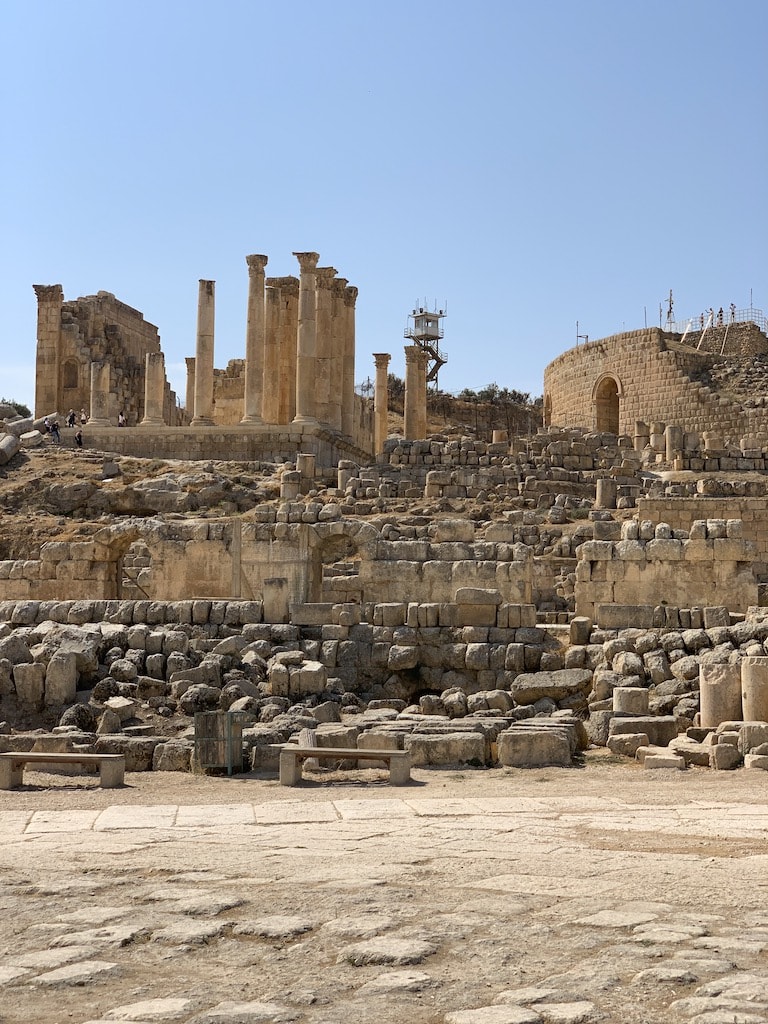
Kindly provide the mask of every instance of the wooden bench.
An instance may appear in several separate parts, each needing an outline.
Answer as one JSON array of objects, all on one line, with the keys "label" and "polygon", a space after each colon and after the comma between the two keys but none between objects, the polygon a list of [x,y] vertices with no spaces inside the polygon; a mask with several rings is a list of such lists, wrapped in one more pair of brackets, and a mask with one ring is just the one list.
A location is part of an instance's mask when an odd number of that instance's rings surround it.
[{"label": "wooden bench", "polygon": [[124,784],[125,758],[124,754],[104,754],[65,752],[47,752],[37,751],[22,752],[0,752],[0,790],[8,790],[21,786],[23,781],[23,770],[25,765],[77,765],[98,767],[100,775],[100,784],[102,788],[115,788]]},{"label": "wooden bench", "polygon": [[299,746],[287,744],[281,748],[279,774],[280,784],[284,786],[295,786],[301,781],[303,761],[311,759],[353,760],[358,761],[363,760],[382,761],[388,763],[390,775],[389,779],[390,785],[400,786],[409,784],[410,778],[410,751],[392,750]]}]

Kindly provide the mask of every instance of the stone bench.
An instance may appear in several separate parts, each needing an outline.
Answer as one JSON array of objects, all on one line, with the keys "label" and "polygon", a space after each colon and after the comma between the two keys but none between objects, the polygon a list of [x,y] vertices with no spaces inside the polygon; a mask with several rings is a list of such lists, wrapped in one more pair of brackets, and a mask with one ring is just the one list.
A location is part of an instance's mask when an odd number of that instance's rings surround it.
[{"label": "stone bench", "polygon": [[392,750],[301,746],[285,745],[280,752],[279,780],[281,785],[288,786],[297,785],[301,780],[303,762],[308,759],[361,760],[383,761],[389,765],[390,776],[389,781],[391,785],[399,786],[408,784],[410,780],[410,752],[403,750]]},{"label": "stone bench", "polygon": [[23,781],[23,770],[26,765],[74,765],[98,767],[100,775],[100,784],[102,788],[115,788],[123,785],[125,770],[125,756],[121,754],[102,754],[67,752],[17,752],[0,752],[0,790],[8,790],[21,786]]}]

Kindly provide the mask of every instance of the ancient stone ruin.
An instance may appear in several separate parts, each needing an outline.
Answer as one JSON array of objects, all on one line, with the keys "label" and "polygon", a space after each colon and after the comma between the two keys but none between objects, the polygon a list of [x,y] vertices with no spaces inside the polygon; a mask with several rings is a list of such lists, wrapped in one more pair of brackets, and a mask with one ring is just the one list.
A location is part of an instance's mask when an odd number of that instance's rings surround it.
[{"label": "ancient stone ruin", "polygon": [[[764,320],[737,320],[684,336],[653,329],[592,342],[564,354],[545,370],[544,425],[529,437],[427,434],[424,356],[408,345],[404,429],[388,436],[387,353],[376,353],[374,401],[354,394],[354,290],[314,253],[299,253],[300,278],[264,278],[265,256],[247,256],[250,281],[245,359],[214,370],[214,282],[200,281],[197,347],[189,362],[186,408],[179,408],[168,388],[156,329],[107,293],[65,304],[58,286],[39,288],[37,419],[23,420],[5,409],[0,444],[5,481],[35,464],[34,502],[46,517],[32,538],[7,534],[0,554],[0,750],[81,750],[125,754],[128,770],[185,770],[212,766],[201,754],[195,716],[219,715],[239,728],[236,770],[276,773],[281,746],[311,731],[320,747],[410,751],[413,766],[521,767],[575,764],[590,746],[635,759],[645,767],[768,768],[768,513],[766,509],[768,413],[746,370],[768,354]],[[39,417],[88,404],[83,451],[44,439]],[[14,494],[20,515],[32,508],[29,495]],[[129,426],[117,429],[116,408],[129,412]]]}]

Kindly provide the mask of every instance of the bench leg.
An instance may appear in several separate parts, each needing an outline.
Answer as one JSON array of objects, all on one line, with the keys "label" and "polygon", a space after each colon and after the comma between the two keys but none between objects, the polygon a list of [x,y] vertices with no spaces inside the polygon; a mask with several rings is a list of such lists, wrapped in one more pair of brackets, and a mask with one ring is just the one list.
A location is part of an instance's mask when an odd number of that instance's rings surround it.
[{"label": "bench leg", "polygon": [[393,757],[390,761],[390,769],[389,784],[395,786],[402,786],[407,785],[410,781],[410,758],[397,758]]},{"label": "bench leg", "polygon": [[124,783],[125,762],[123,758],[119,761],[102,761],[99,766],[100,776],[100,784],[102,788],[116,788],[121,787]]},{"label": "bench leg", "polygon": [[292,751],[282,750],[280,754],[279,775],[280,784],[284,786],[295,786],[301,781],[302,773],[302,763],[300,758],[296,757]]},{"label": "bench leg", "polygon": [[21,786],[23,778],[23,765],[19,764],[15,764],[9,760],[2,760],[0,763],[0,790],[10,790]]}]

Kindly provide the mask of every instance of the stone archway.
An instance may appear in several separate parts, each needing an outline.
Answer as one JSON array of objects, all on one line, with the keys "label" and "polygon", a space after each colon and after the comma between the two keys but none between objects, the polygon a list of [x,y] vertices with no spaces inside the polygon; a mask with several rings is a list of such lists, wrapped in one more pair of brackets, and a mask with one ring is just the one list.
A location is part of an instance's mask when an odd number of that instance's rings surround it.
[{"label": "stone archway", "polygon": [[612,373],[604,373],[596,380],[593,390],[592,396],[595,431],[619,434],[620,418],[619,413],[620,401],[623,397],[623,390],[620,379]]},{"label": "stone archway", "polygon": [[551,396],[548,392],[544,397],[543,412],[543,427],[551,427],[552,409],[552,401]]},{"label": "stone archway", "polygon": [[368,524],[345,520],[325,524],[319,524],[312,529],[317,539],[312,547],[311,570],[308,585],[308,598],[309,602],[363,603],[363,588],[360,579],[361,562],[375,558],[376,546],[379,536],[378,532]]}]

